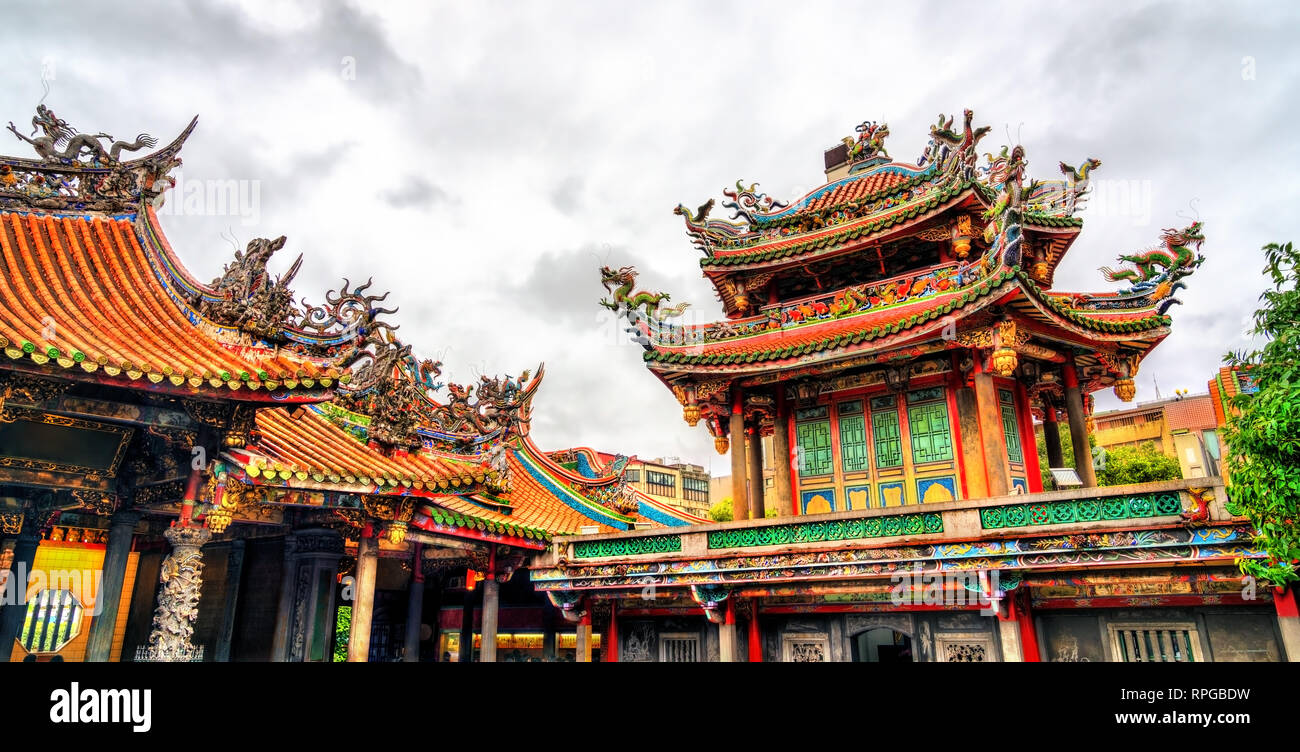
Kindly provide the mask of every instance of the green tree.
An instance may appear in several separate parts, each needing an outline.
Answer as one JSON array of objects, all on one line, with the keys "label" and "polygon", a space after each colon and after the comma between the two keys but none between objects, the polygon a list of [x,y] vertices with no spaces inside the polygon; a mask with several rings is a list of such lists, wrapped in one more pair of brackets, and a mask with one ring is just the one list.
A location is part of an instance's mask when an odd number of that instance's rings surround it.
[{"label": "green tree", "polygon": [[[1040,425],[1035,432],[1037,444],[1037,449],[1043,490],[1050,490],[1054,488],[1054,480],[1050,472],[1044,435],[1045,425]],[[1073,446],[1068,422],[1062,421],[1056,423],[1062,452],[1063,467],[1074,468],[1075,464]],[[1089,447],[1096,447],[1095,435],[1088,433]]]},{"label": "green tree", "polygon": [[1153,442],[1146,442],[1136,447],[1128,446],[1117,447],[1106,451],[1104,465],[1097,469],[1098,486],[1111,486],[1154,482],[1181,478],[1181,468],[1178,460],[1165,454],[1157,449]]},{"label": "green tree", "polygon": [[[716,522],[724,522],[734,520],[734,515],[731,497],[726,497],[721,500],[710,507],[708,514],[711,519]],[[774,518],[780,516],[780,510],[776,507],[774,499],[765,499],[765,518]]]},{"label": "green tree", "polygon": [[1300,256],[1289,242],[1284,245],[1270,244],[1264,247],[1267,263],[1264,271],[1274,286],[1261,295],[1262,306],[1255,312],[1252,334],[1265,338],[1263,349],[1229,354],[1223,360],[1248,372],[1258,390],[1234,396],[1230,404],[1236,414],[1228,419],[1224,437],[1227,446],[1226,463],[1229,468],[1229,511],[1249,518],[1256,530],[1255,544],[1266,554],[1266,560],[1238,559],[1242,573],[1283,588],[1300,579],[1297,573],[1300,555],[1300,453]]},{"label": "green tree", "polygon": [[352,606],[341,606],[337,609],[336,624],[336,640],[333,655],[333,662],[347,662]]}]

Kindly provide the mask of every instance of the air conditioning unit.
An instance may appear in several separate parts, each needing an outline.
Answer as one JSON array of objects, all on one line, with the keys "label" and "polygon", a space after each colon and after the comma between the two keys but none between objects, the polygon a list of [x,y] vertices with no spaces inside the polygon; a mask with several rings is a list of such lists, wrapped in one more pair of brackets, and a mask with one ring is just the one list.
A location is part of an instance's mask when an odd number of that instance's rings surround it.
[{"label": "air conditioning unit", "polygon": [[599,526],[595,525],[586,525],[580,527],[580,535],[592,535],[599,534],[600,530]]}]

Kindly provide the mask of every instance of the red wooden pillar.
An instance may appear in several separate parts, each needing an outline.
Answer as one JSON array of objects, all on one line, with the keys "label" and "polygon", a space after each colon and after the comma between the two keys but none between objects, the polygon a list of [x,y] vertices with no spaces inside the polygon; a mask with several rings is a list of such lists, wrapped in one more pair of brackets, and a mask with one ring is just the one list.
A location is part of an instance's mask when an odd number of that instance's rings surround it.
[{"label": "red wooden pillar", "polygon": [[1018,380],[1016,382],[1015,400],[1018,423],[1017,424],[1021,437],[1021,444],[1027,479],[1027,491],[1031,493],[1043,492],[1041,471],[1037,448],[1036,435],[1034,430],[1029,393],[1023,383]]},{"label": "red wooden pillar", "polygon": [[1296,587],[1293,585],[1287,589],[1274,589],[1274,603],[1287,660],[1291,662],[1300,662],[1300,611],[1297,607],[1297,602],[1295,594]]},{"label": "red wooden pillar", "polygon": [[762,662],[762,651],[761,636],[759,626],[759,604],[758,599],[751,600],[751,616],[748,626],[748,662]]},{"label": "red wooden pillar", "polygon": [[618,662],[619,638],[617,624],[617,600],[610,600],[610,623],[602,645],[601,652],[602,662]]},{"label": "red wooden pillar", "polygon": [[1019,622],[1023,654],[1024,662],[1040,662],[1038,639],[1032,613],[1029,594],[1022,584],[1016,616]]},{"label": "red wooden pillar", "polygon": [[743,394],[739,385],[732,385],[732,411],[730,419],[729,432],[731,459],[733,520],[743,520],[749,518],[749,504],[746,480],[747,469],[745,433],[743,411]]}]

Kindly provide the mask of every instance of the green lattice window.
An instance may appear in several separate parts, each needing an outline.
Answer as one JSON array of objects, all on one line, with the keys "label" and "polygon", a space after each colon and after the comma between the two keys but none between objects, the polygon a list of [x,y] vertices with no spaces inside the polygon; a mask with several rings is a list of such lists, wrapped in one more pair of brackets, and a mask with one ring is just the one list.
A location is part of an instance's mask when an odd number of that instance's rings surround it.
[{"label": "green lattice window", "polygon": [[877,468],[898,467],[902,465],[902,455],[901,436],[898,415],[896,409],[886,412],[875,412],[872,416],[872,428]]},{"label": "green lattice window", "polygon": [[951,434],[946,406],[942,401],[911,406],[908,411],[909,428],[911,439],[913,462],[919,464],[953,459]]},{"label": "green lattice window", "polygon": [[856,472],[869,470],[869,465],[866,444],[865,418],[862,414],[840,416],[839,421],[840,447],[842,468],[845,472]]},{"label": "green lattice window", "polygon": [[1019,432],[1017,428],[1017,416],[1013,406],[1004,404],[1001,408],[1003,429],[1010,462],[1015,463],[1022,463],[1024,459]]},{"label": "green lattice window", "polygon": [[832,474],[832,455],[830,425],[829,420],[798,424],[796,431],[800,462],[800,477],[827,475]]}]

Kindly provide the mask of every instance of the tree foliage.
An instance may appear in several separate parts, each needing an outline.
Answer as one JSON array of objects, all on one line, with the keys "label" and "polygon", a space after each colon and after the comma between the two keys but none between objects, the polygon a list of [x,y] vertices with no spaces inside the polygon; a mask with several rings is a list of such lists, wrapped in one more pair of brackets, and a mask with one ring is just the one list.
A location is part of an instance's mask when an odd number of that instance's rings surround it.
[{"label": "tree foliage", "polygon": [[1181,477],[1181,468],[1178,460],[1158,450],[1153,442],[1146,442],[1136,447],[1123,446],[1107,450],[1097,469],[1098,486],[1111,486],[1153,482],[1177,479]]},{"label": "tree foliage", "polygon": [[[1054,486],[1054,480],[1050,472],[1044,435],[1046,424],[1042,424],[1036,432],[1040,472],[1043,490],[1051,490]],[[1068,421],[1061,421],[1056,424],[1062,453],[1062,466],[1068,468],[1075,468],[1074,452]],[[1089,433],[1088,438],[1089,446],[1094,449],[1096,445],[1095,434]]]},{"label": "tree foliage", "polygon": [[[711,506],[708,512],[709,518],[716,522],[725,522],[734,520],[733,503],[731,497],[726,497]],[[780,510],[776,508],[775,499],[769,498],[765,500],[765,517],[772,518],[780,516]]]},{"label": "tree foliage", "polygon": [[1255,392],[1235,395],[1230,402],[1231,416],[1224,431],[1229,471],[1229,511],[1249,518],[1258,532],[1254,543],[1267,555],[1263,560],[1242,559],[1237,562],[1244,573],[1280,587],[1298,581],[1297,566],[1300,562],[1300,463],[1300,269],[1300,256],[1289,243],[1264,246],[1267,262],[1264,272],[1274,287],[1261,295],[1262,306],[1255,312],[1252,334],[1265,338],[1263,349],[1228,354],[1223,360],[1244,370],[1259,388]]}]

